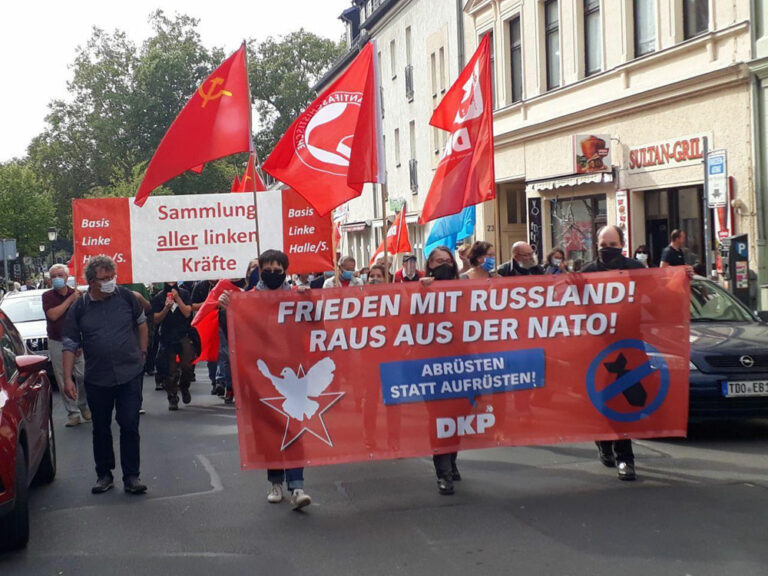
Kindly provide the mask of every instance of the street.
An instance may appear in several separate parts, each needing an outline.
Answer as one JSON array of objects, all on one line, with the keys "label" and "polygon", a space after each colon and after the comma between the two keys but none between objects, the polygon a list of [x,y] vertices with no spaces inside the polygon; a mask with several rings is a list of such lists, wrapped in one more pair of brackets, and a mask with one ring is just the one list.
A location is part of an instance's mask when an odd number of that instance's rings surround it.
[{"label": "street", "polygon": [[234,408],[209,395],[203,369],[199,368],[191,405],[169,414],[163,392],[155,392],[152,378],[145,378],[145,414],[142,418],[142,477],[150,487],[146,497],[123,494],[118,464],[115,490],[101,496],[89,494],[94,477],[89,424],[67,429],[59,395],[55,395],[59,476],[52,485],[32,490],[32,536],[26,551],[0,557],[0,575],[165,574],[413,574],[640,575],[764,575],[768,561],[766,508],[768,504],[768,421],[735,426],[724,424],[693,427],[691,439],[636,442],[638,482],[624,484],[598,462],[593,444],[497,449],[460,453],[459,464],[463,477],[454,496],[438,495],[430,459],[364,463],[307,469],[306,488],[315,502],[304,512],[292,512],[287,501],[277,505],[266,503],[268,485],[263,471],[240,472]]}]

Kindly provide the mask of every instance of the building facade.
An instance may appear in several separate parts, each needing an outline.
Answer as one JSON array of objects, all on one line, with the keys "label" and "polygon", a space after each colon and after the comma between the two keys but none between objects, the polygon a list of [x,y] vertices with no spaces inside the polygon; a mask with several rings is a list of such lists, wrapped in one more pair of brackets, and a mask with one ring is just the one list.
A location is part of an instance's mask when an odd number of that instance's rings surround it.
[{"label": "building facade", "polygon": [[[705,238],[704,210],[709,210],[711,226],[717,229],[715,217],[731,216],[731,233],[749,233],[750,263],[765,282],[764,230],[758,225],[761,209],[755,181],[755,85],[749,64],[753,57],[753,3],[721,0],[468,0],[465,4],[465,50],[469,55],[484,34],[493,34],[495,167],[499,199],[498,222],[492,205],[483,206],[478,218],[477,235],[493,242],[493,226],[500,225],[502,260],[509,257],[512,242],[529,237],[542,256],[555,246],[565,247],[568,258],[578,263],[596,257],[596,231],[604,224],[618,224],[626,229],[630,253],[640,245],[647,245],[655,264],[673,229],[687,232],[689,262],[704,261],[705,250],[715,245]],[[729,194],[735,208],[708,209],[704,207],[705,171],[704,148],[726,151]],[[714,236],[727,234],[724,228],[714,230]]]}]

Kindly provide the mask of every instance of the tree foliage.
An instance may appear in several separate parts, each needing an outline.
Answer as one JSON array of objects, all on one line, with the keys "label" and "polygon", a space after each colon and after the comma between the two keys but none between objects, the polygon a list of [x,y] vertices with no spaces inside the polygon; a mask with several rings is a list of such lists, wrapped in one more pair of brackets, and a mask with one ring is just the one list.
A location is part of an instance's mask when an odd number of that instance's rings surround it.
[{"label": "tree foliage", "polygon": [[43,187],[32,168],[20,161],[13,161],[0,164],[0,238],[15,238],[17,242],[17,249],[21,255],[37,255],[40,243],[47,243],[47,230],[53,218],[53,204],[48,190]]}]

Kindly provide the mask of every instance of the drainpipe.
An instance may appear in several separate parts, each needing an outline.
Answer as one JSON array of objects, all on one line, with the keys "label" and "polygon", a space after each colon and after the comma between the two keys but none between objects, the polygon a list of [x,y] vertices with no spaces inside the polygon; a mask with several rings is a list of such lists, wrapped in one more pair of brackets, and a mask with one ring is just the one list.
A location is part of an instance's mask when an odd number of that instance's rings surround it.
[{"label": "drainpipe", "polygon": [[460,73],[464,66],[465,52],[465,46],[463,16],[463,10],[462,5],[464,0],[456,0],[457,28],[458,52],[458,71]]}]

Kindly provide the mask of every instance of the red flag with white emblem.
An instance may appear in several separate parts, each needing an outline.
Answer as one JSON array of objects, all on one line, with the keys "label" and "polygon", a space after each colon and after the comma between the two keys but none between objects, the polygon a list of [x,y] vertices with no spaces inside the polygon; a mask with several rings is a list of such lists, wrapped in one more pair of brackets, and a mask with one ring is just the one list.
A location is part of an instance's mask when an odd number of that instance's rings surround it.
[{"label": "red flag with white emblem", "polygon": [[174,121],[155,152],[136,195],[135,204],[142,207],[151,192],[160,185],[188,170],[197,170],[204,164],[222,157],[250,150],[250,100],[246,64],[246,49],[244,43],[238,51],[220,65],[201,85]]},{"label": "red flag with white emblem", "polygon": [[380,160],[380,107],[372,43],[367,43],[350,65],[293,123],[263,164],[263,170],[301,194],[322,216],[347,201],[360,195],[365,182],[383,182],[383,164]]},{"label": "red flag with white emblem", "polygon": [[431,125],[450,132],[444,151],[437,168],[419,220],[421,224],[445,216],[456,214],[465,208],[495,198],[494,154],[493,149],[493,119],[490,56],[490,34],[484,37],[472,58],[434,112],[430,121]]}]

